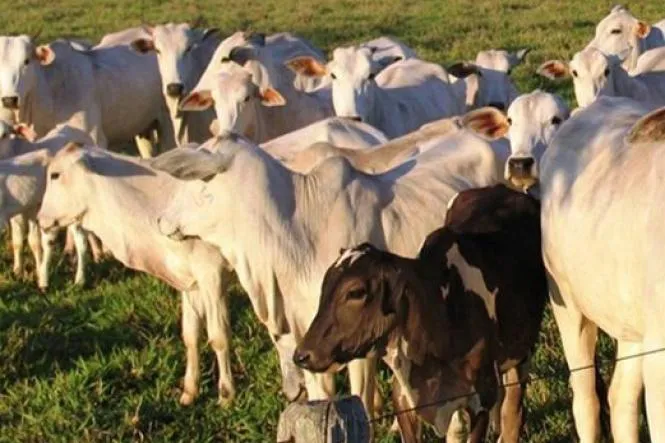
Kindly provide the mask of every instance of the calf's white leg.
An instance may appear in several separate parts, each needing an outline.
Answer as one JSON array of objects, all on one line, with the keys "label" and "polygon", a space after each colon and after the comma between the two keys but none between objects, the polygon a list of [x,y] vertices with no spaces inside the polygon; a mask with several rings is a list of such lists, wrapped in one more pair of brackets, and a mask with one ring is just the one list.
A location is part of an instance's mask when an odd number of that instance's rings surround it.
[{"label": "calf's white leg", "polygon": [[49,271],[53,250],[57,236],[57,231],[52,231],[46,232],[42,231],[42,244],[43,256],[38,271],[38,286],[42,291],[47,289],[49,281]]},{"label": "calf's white leg", "polygon": [[202,310],[197,304],[198,295],[197,291],[182,291],[182,335],[186,350],[186,368],[183,386],[183,392],[180,398],[180,404],[186,406],[191,404],[198,394],[198,384],[200,375],[199,366],[199,357],[198,346],[202,317]]},{"label": "calf's white leg", "polygon": [[39,268],[43,259],[43,253],[41,243],[41,232],[37,222],[31,219],[28,224],[29,225],[28,238],[28,243],[32,252],[35,263],[35,270],[37,271]]},{"label": "calf's white leg", "polygon": [[597,337],[597,327],[586,318],[567,298],[564,303],[556,283],[550,278],[549,284],[551,304],[556,322],[561,336],[565,358],[570,369],[586,367],[589,369],[579,370],[571,373],[570,378],[571,387],[573,392],[573,414],[580,443],[593,443],[599,440],[600,433],[599,418],[600,406],[595,387],[594,355]]},{"label": "calf's white leg", "polygon": [[22,215],[18,215],[11,218],[10,223],[11,236],[14,262],[13,267],[13,272],[15,276],[19,278],[23,276],[24,270],[24,264],[22,251],[27,229],[27,223],[25,217]]},{"label": "calf's white leg", "polygon": [[80,226],[74,225],[70,225],[68,228],[72,234],[76,248],[77,258],[77,266],[75,278],[75,284],[79,284],[81,285],[85,284],[85,272],[87,261],[87,254],[88,246],[87,235]]},{"label": "calf's white leg", "polygon": [[644,301],[645,305],[644,309],[645,315],[643,350],[644,354],[643,361],[643,373],[645,388],[645,395],[647,415],[650,434],[650,442],[655,443],[665,443],[665,350],[665,327],[663,323],[663,317],[665,310],[665,284],[662,280],[662,262],[653,263],[654,269],[650,270],[650,276],[656,280],[648,285],[648,293]]},{"label": "calf's white leg", "polygon": [[642,369],[642,361],[641,357],[621,360],[622,357],[638,355],[642,352],[642,344],[619,340],[617,346],[617,357],[618,361],[615,366],[608,394],[608,399],[610,407],[611,428],[613,437],[615,442],[638,443],[638,425],[640,396],[643,384]]},{"label": "calf's white leg", "polygon": [[359,359],[351,361],[348,365],[348,370],[349,374],[351,394],[359,396],[365,407],[369,419],[374,418],[374,398],[376,386],[375,385],[377,365],[376,358],[368,358],[364,359]]}]

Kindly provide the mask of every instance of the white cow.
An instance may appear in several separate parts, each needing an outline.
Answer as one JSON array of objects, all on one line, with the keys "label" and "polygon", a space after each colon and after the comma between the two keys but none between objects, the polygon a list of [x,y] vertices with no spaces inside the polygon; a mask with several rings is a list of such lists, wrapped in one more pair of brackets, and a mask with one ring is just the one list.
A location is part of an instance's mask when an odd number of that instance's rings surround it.
[{"label": "white cow", "polygon": [[665,19],[652,26],[634,17],[626,7],[617,4],[606,17],[597,24],[594,38],[588,43],[587,48],[592,47],[597,49],[608,55],[618,56],[623,61],[625,69],[629,71],[635,68],[638,58],[644,51],[658,47],[665,46]]},{"label": "white cow", "polygon": [[104,35],[100,41],[95,47],[96,48],[111,47],[120,45],[129,46],[138,39],[149,37],[146,30],[143,26],[138,26],[136,27],[130,28]]},{"label": "white cow", "polygon": [[515,52],[510,52],[503,50],[487,50],[479,52],[474,62],[468,62],[456,63],[448,68],[448,73],[458,79],[453,79],[454,86],[461,98],[466,103],[466,109],[470,110],[486,106],[491,106],[504,111],[519,94],[510,76],[512,70],[522,62],[530,50],[526,49],[521,49]]},{"label": "white cow", "polygon": [[257,80],[257,72],[264,70],[260,62],[255,60],[247,60],[243,65],[230,61],[223,63],[211,89],[196,89],[182,100],[180,108],[186,111],[203,111],[213,106],[217,118],[219,134],[234,133],[241,134],[258,143],[264,142],[333,115],[329,95],[316,92],[311,93],[298,90],[289,82],[283,82],[275,87],[262,88]]},{"label": "white cow", "polygon": [[[182,149],[158,157],[152,165],[185,179],[179,190],[171,195],[171,203],[159,220],[161,232],[172,237],[196,236],[217,246],[238,275],[239,280],[251,299],[256,314],[268,329],[276,345],[284,373],[286,366],[297,371],[292,362],[293,350],[312,320],[318,306],[318,296],[325,271],[338,256],[340,247],[367,241],[406,256],[415,256],[426,235],[444,220],[447,202],[460,190],[493,184],[500,180],[503,164],[488,143],[468,131],[459,131],[441,141],[440,145],[384,174],[373,176],[358,172],[343,158],[331,158],[305,176],[292,172],[260,148],[236,136],[229,137],[215,153]],[[357,361],[349,364],[352,392],[360,395],[371,415],[374,378],[373,362]],[[332,379],[305,374],[309,399],[323,398],[333,395]],[[252,186],[247,186],[247,177],[252,177]]]},{"label": "white cow", "polygon": [[[27,224],[29,228],[28,242],[35,258],[37,272],[38,286],[44,290],[48,285],[48,273],[55,238],[53,234],[41,235],[35,220],[43,195],[46,182],[45,163],[47,155],[55,153],[72,140],[85,144],[92,144],[91,138],[84,132],[67,125],[59,125],[35,143],[20,139],[15,139],[10,142],[14,151],[23,154],[0,161],[0,225],[11,220],[13,236],[12,240],[14,252],[14,272],[18,275],[23,275],[23,261],[21,252]],[[81,284],[85,282],[87,238],[78,225],[73,224],[69,230],[73,235],[77,253],[77,266],[75,282]]]},{"label": "white cow", "polygon": [[154,52],[157,56],[162,87],[162,92],[168,108],[176,139],[179,145],[189,142],[203,142],[212,136],[210,127],[215,117],[212,111],[196,113],[189,113],[180,111],[178,106],[182,98],[194,88],[210,62],[213,54],[220,42],[217,28],[201,29],[194,27],[187,23],[174,24],[174,22],[152,27],[148,26],[144,27],[146,35],[133,41],[131,46],[137,51],[143,54]]},{"label": "white cow", "polygon": [[[565,355],[570,368],[593,366],[598,326],[618,340],[617,358],[633,356],[616,364],[609,393],[613,441],[637,443],[640,394],[644,383],[651,442],[665,443],[665,323],[663,319],[665,304],[662,265],[662,247],[664,239],[662,195],[665,190],[665,109],[661,108],[651,113],[642,105],[629,99],[602,97],[573,116],[557,133],[543,157],[540,184],[542,203],[541,219],[544,262],[551,278],[550,285],[553,311],[561,333]],[[595,392],[595,373],[591,370],[572,373],[573,411],[581,443],[598,441],[599,433],[599,404]]]},{"label": "white cow", "polygon": [[491,139],[507,137],[511,146],[511,153],[505,165],[504,178],[518,189],[526,189],[539,179],[540,159],[560,126],[570,115],[569,108],[559,96],[538,90],[529,93],[519,96],[509,107],[506,115],[494,108],[482,108],[466,114],[462,120],[462,124]]},{"label": "white cow", "polygon": [[224,275],[226,265],[217,249],[199,240],[177,242],[160,235],[153,218],[166,206],[178,184],[176,180],[167,174],[153,170],[140,160],[99,150],[85,150],[71,143],[49,160],[46,189],[38,217],[40,225],[47,233],[54,228],[67,226],[75,220],[85,229],[99,236],[116,258],[128,267],[154,275],[173,287],[182,292],[182,334],[187,353],[187,361],[183,392],[179,402],[184,405],[190,405],[197,395],[200,372],[198,351],[201,327],[205,321],[209,343],[216,355],[219,373],[219,400],[222,405],[229,404],[235,393],[230,362],[230,324],[227,306],[226,289],[229,275]]},{"label": "white cow", "polygon": [[397,61],[384,69],[372,59],[372,50],[368,48],[350,47],[334,49],[332,60],[326,66],[311,57],[299,57],[289,62],[289,66],[300,74],[321,77],[329,74],[332,79],[332,98],[336,115],[358,119],[376,127],[392,138],[411,132],[427,122],[463,113],[464,109],[450,83],[447,72],[440,66],[417,59],[409,59]]},{"label": "white cow", "polygon": [[29,36],[0,37],[0,101],[3,107],[15,111],[18,121],[32,125],[39,136],[43,136],[57,124],[66,122],[78,113],[83,127],[100,147],[133,140],[135,136],[151,128],[164,114],[164,104],[161,95],[159,74],[154,57],[146,57],[136,53],[126,46],[103,47],[85,51],[77,50],[69,41],[59,40],[44,46],[35,46]]},{"label": "white cow", "polygon": [[665,105],[665,71],[646,71],[646,66],[640,66],[642,73],[635,75],[630,75],[616,57],[611,57],[594,48],[587,48],[575,54],[569,64],[556,60],[551,60],[544,63],[539,67],[539,74],[551,79],[560,79],[568,77],[572,77],[577,102],[580,107],[586,107],[600,96],[611,96],[628,97],[655,106]]}]

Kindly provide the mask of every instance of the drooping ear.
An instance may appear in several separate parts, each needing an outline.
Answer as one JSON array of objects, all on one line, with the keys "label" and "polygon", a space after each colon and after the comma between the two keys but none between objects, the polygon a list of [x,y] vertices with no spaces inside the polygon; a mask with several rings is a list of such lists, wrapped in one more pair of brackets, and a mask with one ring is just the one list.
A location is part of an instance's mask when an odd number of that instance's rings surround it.
[{"label": "drooping ear", "polygon": [[642,39],[646,38],[649,34],[651,31],[651,26],[647,23],[643,21],[638,21],[635,26],[634,29],[634,33],[637,38]]},{"label": "drooping ear", "polygon": [[309,77],[322,77],[326,75],[327,71],[326,66],[319,62],[318,60],[311,56],[298,56],[286,62],[286,66],[297,74],[303,75]]},{"label": "drooping ear", "polygon": [[278,106],[285,106],[286,102],[285,98],[275,89],[270,87],[258,92],[259,97],[261,101],[262,105],[269,107]]},{"label": "drooping ear", "polygon": [[493,140],[505,136],[511,126],[505,114],[493,107],[485,107],[470,112],[463,116],[462,121],[463,126],[472,130],[481,135]]},{"label": "drooping ear", "polygon": [[199,91],[192,92],[183,99],[178,108],[183,111],[202,111],[207,109],[214,105],[214,101],[210,90],[205,90]]},{"label": "drooping ear", "polygon": [[33,142],[37,139],[37,135],[34,129],[33,125],[28,125],[24,123],[20,123],[13,126],[13,133],[18,136],[23,138],[31,142]]},{"label": "drooping ear", "polygon": [[465,78],[471,75],[475,74],[479,74],[479,69],[477,65],[473,63],[465,62],[460,62],[454,64],[447,68],[448,73],[458,78]]},{"label": "drooping ear", "polygon": [[140,38],[133,41],[130,45],[131,48],[138,53],[145,54],[155,50],[154,41],[151,39],[144,38]]},{"label": "drooping ear", "polygon": [[523,62],[528,53],[531,51],[531,48],[524,48],[517,50],[514,54],[514,63],[511,63],[511,67],[513,67]]},{"label": "drooping ear", "polygon": [[633,125],[626,137],[626,141],[631,144],[640,143],[644,143],[661,142],[665,141],[665,107],[654,110],[641,118]]},{"label": "drooping ear", "polygon": [[559,60],[549,60],[540,65],[537,70],[537,74],[552,80],[556,80],[564,78],[569,75],[569,71],[567,63]]},{"label": "drooping ear", "polygon": [[219,33],[220,32],[219,28],[208,28],[204,30],[201,39],[201,41],[205,41],[206,39]]},{"label": "drooping ear", "polygon": [[55,53],[50,46],[46,45],[42,45],[35,48],[35,58],[39,61],[41,65],[45,66],[50,65],[54,61],[56,56]]}]

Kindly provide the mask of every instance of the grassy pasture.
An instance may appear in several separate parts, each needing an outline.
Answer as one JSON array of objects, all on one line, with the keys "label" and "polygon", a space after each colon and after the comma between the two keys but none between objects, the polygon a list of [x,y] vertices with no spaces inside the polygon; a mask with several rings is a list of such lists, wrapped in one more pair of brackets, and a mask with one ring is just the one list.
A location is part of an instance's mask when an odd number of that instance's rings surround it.
[{"label": "grassy pasture", "polygon": [[[284,405],[280,390],[277,359],[265,330],[257,322],[239,285],[232,285],[234,371],[239,395],[230,409],[220,409],[216,404],[214,361],[209,352],[203,353],[202,393],[194,406],[184,409],[177,404],[180,379],[184,373],[184,349],[179,336],[179,298],[175,292],[154,278],[128,271],[112,261],[94,266],[89,289],[72,287],[73,269],[66,259],[60,259],[49,294],[41,295],[30,280],[16,281],[11,274],[11,254],[6,246],[0,250],[0,442],[29,441],[194,441],[261,442],[274,441],[277,419]],[[96,39],[109,32],[146,22],[155,23],[193,19],[200,15],[225,33],[248,28],[265,32],[290,30],[309,38],[325,50],[385,34],[395,35],[418,50],[424,58],[445,64],[474,57],[478,49],[532,47],[526,63],[512,73],[523,93],[538,87],[555,90],[570,100],[572,96],[569,85],[551,86],[533,74],[540,62],[552,58],[568,58],[591,38],[596,22],[607,13],[614,2],[591,0],[500,1],[492,0],[386,0],[382,2],[359,0],[246,0],[241,3],[221,0],[52,0],[0,0],[0,34],[33,33],[41,29],[40,42],[63,36]],[[566,442],[575,440],[563,357],[555,324],[548,314],[533,363],[533,375],[556,378],[531,384],[528,391],[525,441],[533,443]],[[652,22],[664,17],[662,2],[644,1],[630,5],[634,15]],[[608,339],[601,342],[602,360],[614,357]],[[397,441],[387,433],[388,421],[377,431],[381,442]]]}]

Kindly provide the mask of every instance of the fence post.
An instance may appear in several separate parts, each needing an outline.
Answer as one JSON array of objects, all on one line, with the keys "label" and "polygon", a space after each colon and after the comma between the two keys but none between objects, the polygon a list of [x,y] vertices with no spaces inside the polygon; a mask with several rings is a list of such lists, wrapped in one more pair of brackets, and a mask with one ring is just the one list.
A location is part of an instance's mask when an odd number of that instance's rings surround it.
[{"label": "fence post", "polygon": [[370,428],[366,413],[359,396],[352,396],[335,400],[309,402],[304,404],[292,403],[280,415],[277,434],[277,443],[369,443]]}]

